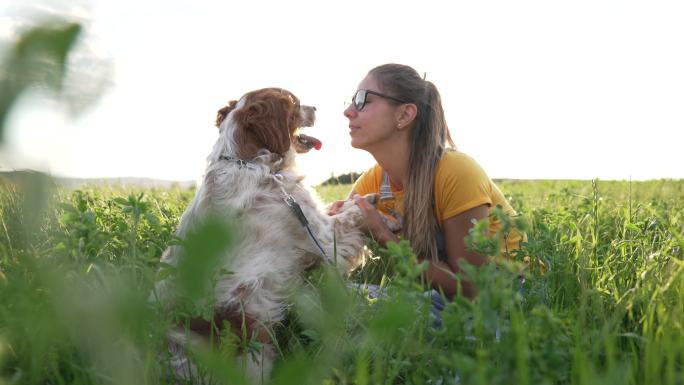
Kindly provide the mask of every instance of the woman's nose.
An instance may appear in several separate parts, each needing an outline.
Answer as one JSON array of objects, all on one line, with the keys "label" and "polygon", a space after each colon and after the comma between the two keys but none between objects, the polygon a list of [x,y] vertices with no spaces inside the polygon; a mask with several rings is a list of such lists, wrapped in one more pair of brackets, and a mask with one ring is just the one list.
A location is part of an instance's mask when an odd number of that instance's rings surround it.
[{"label": "woman's nose", "polygon": [[344,110],[343,113],[344,116],[350,119],[356,111],[353,105],[352,104],[348,104]]}]

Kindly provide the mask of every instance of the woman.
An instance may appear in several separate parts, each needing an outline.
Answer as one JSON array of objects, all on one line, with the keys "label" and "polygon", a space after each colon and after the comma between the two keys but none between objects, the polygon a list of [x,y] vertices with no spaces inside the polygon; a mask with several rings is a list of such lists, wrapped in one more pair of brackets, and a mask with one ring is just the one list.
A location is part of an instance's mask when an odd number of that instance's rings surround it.
[{"label": "woman", "polygon": [[[361,82],[349,106],[345,109],[344,114],[348,119],[352,146],[369,152],[378,163],[357,180],[350,195],[362,209],[369,231],[380,244],[399,241],[401,236],[409,241],[419,260],[428,262],[426,277],[435,290],[444,292],[449,299],[458,291],[454,273],[460,272],[459,261],[462,257],[471,264],[479,266],[486,262],[487,257],[467,250],[464,240],[474,221],[489,217],[490,210],[500,205],[508,216],[516,214],[495,184],[472,158],[455,150],[446,122],[439,93],[434,84],[421,78],[413,68],[398,64],[385,64],[372,69]],[[504,254],[518,247],[524,236],[516,232],[509,234],[501,248]],[[398,234],[391,231],[378,209],[385,215],[400,221],[402,228]],[[358,196],[371,193],[381,193],[381,199],[377,209]],[[476,294],[476,289],[471,283],[461,280],[462,293],[472,299]],[[492,218],[489,225],[491,235],[496,232],[500,223]],[[330,213],[335,212],[340,203],[331,205]]]}]

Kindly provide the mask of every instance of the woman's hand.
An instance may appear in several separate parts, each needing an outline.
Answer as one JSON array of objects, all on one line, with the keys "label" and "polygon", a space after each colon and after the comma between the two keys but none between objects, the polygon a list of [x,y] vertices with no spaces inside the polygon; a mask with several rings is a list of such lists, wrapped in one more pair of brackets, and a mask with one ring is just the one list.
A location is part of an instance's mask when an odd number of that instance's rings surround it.
[{"label": "woman's hand", "polygon": [[328,206],[327,211],[327,215],[332,216],[337,214],[344,204],[357,195],[353,190],[349,193],[347,200],[339,200],[335,201]]},{"label": "woman's hand", "polygon": [[339,210],[343,205],[346,201],[347,200],[337,200],[339,201],[335,201],[328,206],[327,209],[327,215],[331,216],[336,215],[339,211]]},{"label": "woman's hand", "polygon": [[383,220],[376,207],[369,202],[362,196],[354,194],[352,198],[363,214],[366,227],[376,240],[383,245],[390,241],[395,242],[399,242],[399,237],[393,233]]}]

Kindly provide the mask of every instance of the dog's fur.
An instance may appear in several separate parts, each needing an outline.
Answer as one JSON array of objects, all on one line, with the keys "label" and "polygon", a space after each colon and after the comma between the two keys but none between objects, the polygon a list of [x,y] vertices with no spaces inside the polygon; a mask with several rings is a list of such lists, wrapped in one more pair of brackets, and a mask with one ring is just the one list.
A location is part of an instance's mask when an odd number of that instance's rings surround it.
[{"label": "dog's fur", "polygon": [[[363,247],[362,216],[358,207],[348,203],[334,216],[327,215],[316,195],[302,184],[303,177],[295,169],[295,152],[307,152],[312,146],[307,136],[298,134],[298,127],[313,124],[315,107],[300,106],[298,99],[288,91],[273,88],[252,91],[218,111],[217,122],[219,137],[209,157],[204,179],[195,197],[182,216],[177,234],[181,240],[194,227],[210,214],[232,218],[237,227],[236,243],[224,256],[220,267],[233,273],[221,276],[213,291],[215,306],[213,322],[200,319],[192,319],[185,326],[172,330],[169,336],[172,369],[176,378],[198,380],[197,369],[187,355],[187,345],[192,340],[209,341],[209,335],[216,335],[226,320],[235,331],[245,330],[264,345],[259,358],[253,359],[245,351],[240,359],[253,381],[269,376],[275,354],[269,336],[269,328],[283,319],[289,292],[300,280],[301,273],[307,268],[322,262],[336,263],[340,271],[349,272],[360,263]],[[312,232],[325,252],[321,253],[284,200],[289,193],[300,206],[308,221]],[[173,307],[175,285],[172,278],[157,283],[155,294],[163,303]],[[184,252],[182,246],[170,246],[163,255],[161,261],[176,266],[182,258],[194,258]],[[247,165],[236,160],[246,160]]]}]

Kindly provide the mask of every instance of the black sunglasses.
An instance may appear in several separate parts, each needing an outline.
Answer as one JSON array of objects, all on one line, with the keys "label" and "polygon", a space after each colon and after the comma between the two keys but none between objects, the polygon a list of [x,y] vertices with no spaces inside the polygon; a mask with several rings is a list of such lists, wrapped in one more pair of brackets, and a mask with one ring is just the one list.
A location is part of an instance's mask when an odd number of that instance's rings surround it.
[{"label": "black sunglasses", "polygon": [[368,94],[372,94],[388,99],[392,100],[399,103],[407,103],[409,102],[394,97],[370,90],[360,89],[355,94],[352,99],[352,104],[357,111],[361,111],[364,107],[366,103],[366,99]]}]

